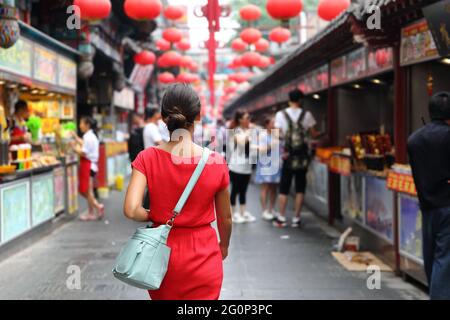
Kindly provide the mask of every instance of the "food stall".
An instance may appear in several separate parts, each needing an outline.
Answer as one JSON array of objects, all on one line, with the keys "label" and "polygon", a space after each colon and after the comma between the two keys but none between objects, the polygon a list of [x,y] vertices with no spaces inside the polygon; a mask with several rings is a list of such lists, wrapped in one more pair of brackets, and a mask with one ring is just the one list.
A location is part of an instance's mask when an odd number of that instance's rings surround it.
[{"label": "food stall", "polygon": [[[10,241],[24,233],[64,212],[76,212],[77,180],[76,175],[77,157],[71,152],[69,131],[75,130],[77,70],[76,53],[57,42],[52,40],[43,41],[40,32],[28,26],[21,26],[23,35],[14,46],[8,49],[0,49],[0,121],[2,128],[1,138],[2,144],[2,163],[0,163],[0,245]],[[9,146],[10,136],[6,128],[7,120],[14,114],[14,105],[19,100],[26,100],[30,116],[26,123],[30,136],[30,141],[19,145]]]},{"label": "food stall", "polygon": [[106,192],[111,187],[116,185],[118,179],[121,180],[130,174],[130,165],[127,142],[129,129],[129,113],[134,110],[135,102],[135,95],[133,90],[129,88],[125,88],[121,91],[115,91],[113,97],[113,103],[114,107],[111,114],[107,115],[101,115],[98,117],[102,124],[102,141],[100,146],[99,171],[96,183],[96,187]]}]

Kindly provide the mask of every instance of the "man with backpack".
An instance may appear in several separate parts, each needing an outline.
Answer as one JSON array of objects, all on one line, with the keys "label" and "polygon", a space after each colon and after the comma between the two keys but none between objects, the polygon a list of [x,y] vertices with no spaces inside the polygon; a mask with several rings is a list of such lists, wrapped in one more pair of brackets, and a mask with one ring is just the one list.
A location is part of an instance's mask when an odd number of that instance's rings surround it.
[{"label": "man with backpack", "polygon": [[128,149],[130,161],[133,162],[137,156],[144,148],[144,133],[143,135],[145,124],[143,116],[137,113],[132,113],[132,124],[134,128],[132,130],[128,142]]},{"label": "man with backpack", "polygon": [[295,215],[292,220],[292,227],[299,227],[301,224],[301,211],[304,200],[304,195],[306,188],[306,177],[307,171],[310,161],[310,152],[308,142],[308,137],[317,135],[315,129],[316,121],[311,113],[303,109],[301,105],[304,95],[300,90],[296,89],[289,93],[289,107],[278,112],[275,119],[275,127],[281,131],[281,136],[284,140],[283,164],[280,184],[279,207],[279,215],[273,220],[273,225],[277,227],[283,227],[287,226],[285,214],[293,177],[295,180]]}]

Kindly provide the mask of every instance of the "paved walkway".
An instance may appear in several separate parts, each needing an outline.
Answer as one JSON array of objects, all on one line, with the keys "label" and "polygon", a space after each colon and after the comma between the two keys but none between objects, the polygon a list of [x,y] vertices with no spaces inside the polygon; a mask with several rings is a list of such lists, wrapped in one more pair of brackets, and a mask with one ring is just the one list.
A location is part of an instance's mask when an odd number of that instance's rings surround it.
[{"label": "paved walkway", "polygon": [[[367,274],[346,271],[334,260],[331,254],[333,240],[322,226],[322,222],[310,213],[305,213],[305,229],[275,229],[266,222],[259,220],[252,224],[234,226],[230,255],[224,264],[225,276],[221,298],[228,299],[427,299],[427,295],[415,287],[390,273],[382,273],[382,290],[369,290],[366,286]],[[147,299],[149,295],[144,291],[132,288],[114,279],[110,272],[115,258],[121,246],[132,233],[137,224],[126,220],[122,214],[123,193],[113,192],[106,202],[107,220],[100,222],[81,222],[76,220],[69,222],[33,245],[0,263],[0,299]],[[68,289],[66,283],[69,276],[67,272],[70,265],[79,266],[81,271],[81,289]],[[249,192],[250,203],[249,208],[254,214],[258,212],[258,193],[256,187],[251,186]]]}]

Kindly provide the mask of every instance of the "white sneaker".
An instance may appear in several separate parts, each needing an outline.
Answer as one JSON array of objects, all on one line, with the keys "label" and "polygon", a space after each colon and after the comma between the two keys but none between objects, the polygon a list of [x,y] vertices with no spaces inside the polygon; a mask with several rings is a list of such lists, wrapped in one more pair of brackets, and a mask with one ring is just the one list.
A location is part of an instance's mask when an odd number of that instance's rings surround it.
[{"label": "white sneaker", "polygon": [[295,228],[300,227],[301,225],[301,218],[299,217],[294,217],[292,220],[292,227]]},{"label": "white sneaker", "polygon": [[273,226],[281,228],[286,227],[287,223],[286,225],[286,218],[284,216],[280,216],[280,215],[276,217],[275,218],[273,221]]},{"label": "white sneaker", "polygon": [[245,223],[246,221],[246,219],[239,213],[237,212],[233,214],[232,219],[233,223],[240,224]]},{"label": "white sneaker", "polygon": [[252,222],[256,221],[256,218],[250,213],[246,211],[243,216],[243,217],[246,223],[247,222]]},{"label": "white sneaker", "polygon": [[262,213],[262,217],[264,220],[271,221],[274,219],[274,215],[272,213],[267,210],[266,210]]}]

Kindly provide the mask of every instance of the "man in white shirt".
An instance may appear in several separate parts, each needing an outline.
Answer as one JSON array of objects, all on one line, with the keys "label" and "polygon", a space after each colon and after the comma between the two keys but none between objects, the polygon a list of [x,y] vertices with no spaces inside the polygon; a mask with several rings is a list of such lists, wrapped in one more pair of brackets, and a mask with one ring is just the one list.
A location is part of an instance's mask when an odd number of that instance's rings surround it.
[{"label": "man in white shirt", "polygon": [[[287,147],[289,138],[290,140],[292,133],[290,126],[295,130],[298,137],[300,130],[305,139],[307,135],[315,137],[319,134],[315,129],[316,121],[311,113],[302,108],[301,103],[304,96],[300,90],[296,89],[289,93],[289,107],[277,113],[275,119],[275,127],[281,131],[281,137],[284,138],[285,150],[286,153],[284,158],[280,184],[279,207],[279,215],[274,221],[274,226],[281,227],[286,227],[286,221],[285,214],[292,181],[295,177],[295,187],[296,191],[295,202],[295,215],[292,221],[292,227],[299,227],[301,223],[300,215],[304,200],[304,195],[306,188],[306,184],[307,164],[293,170],[292,159],[292,155]],[[307,154],[307,145],[305,144],[302,152]]]},{"label": "man in white shirt", "polygon": [[158,120],[160,119],[160,112],[155,108],[147,108],[145,111],[145,120],[146,124],[144,128],[143,134],[144,142],[144,147],[147,148],[159,145],[163,141],[158,124]]}]

